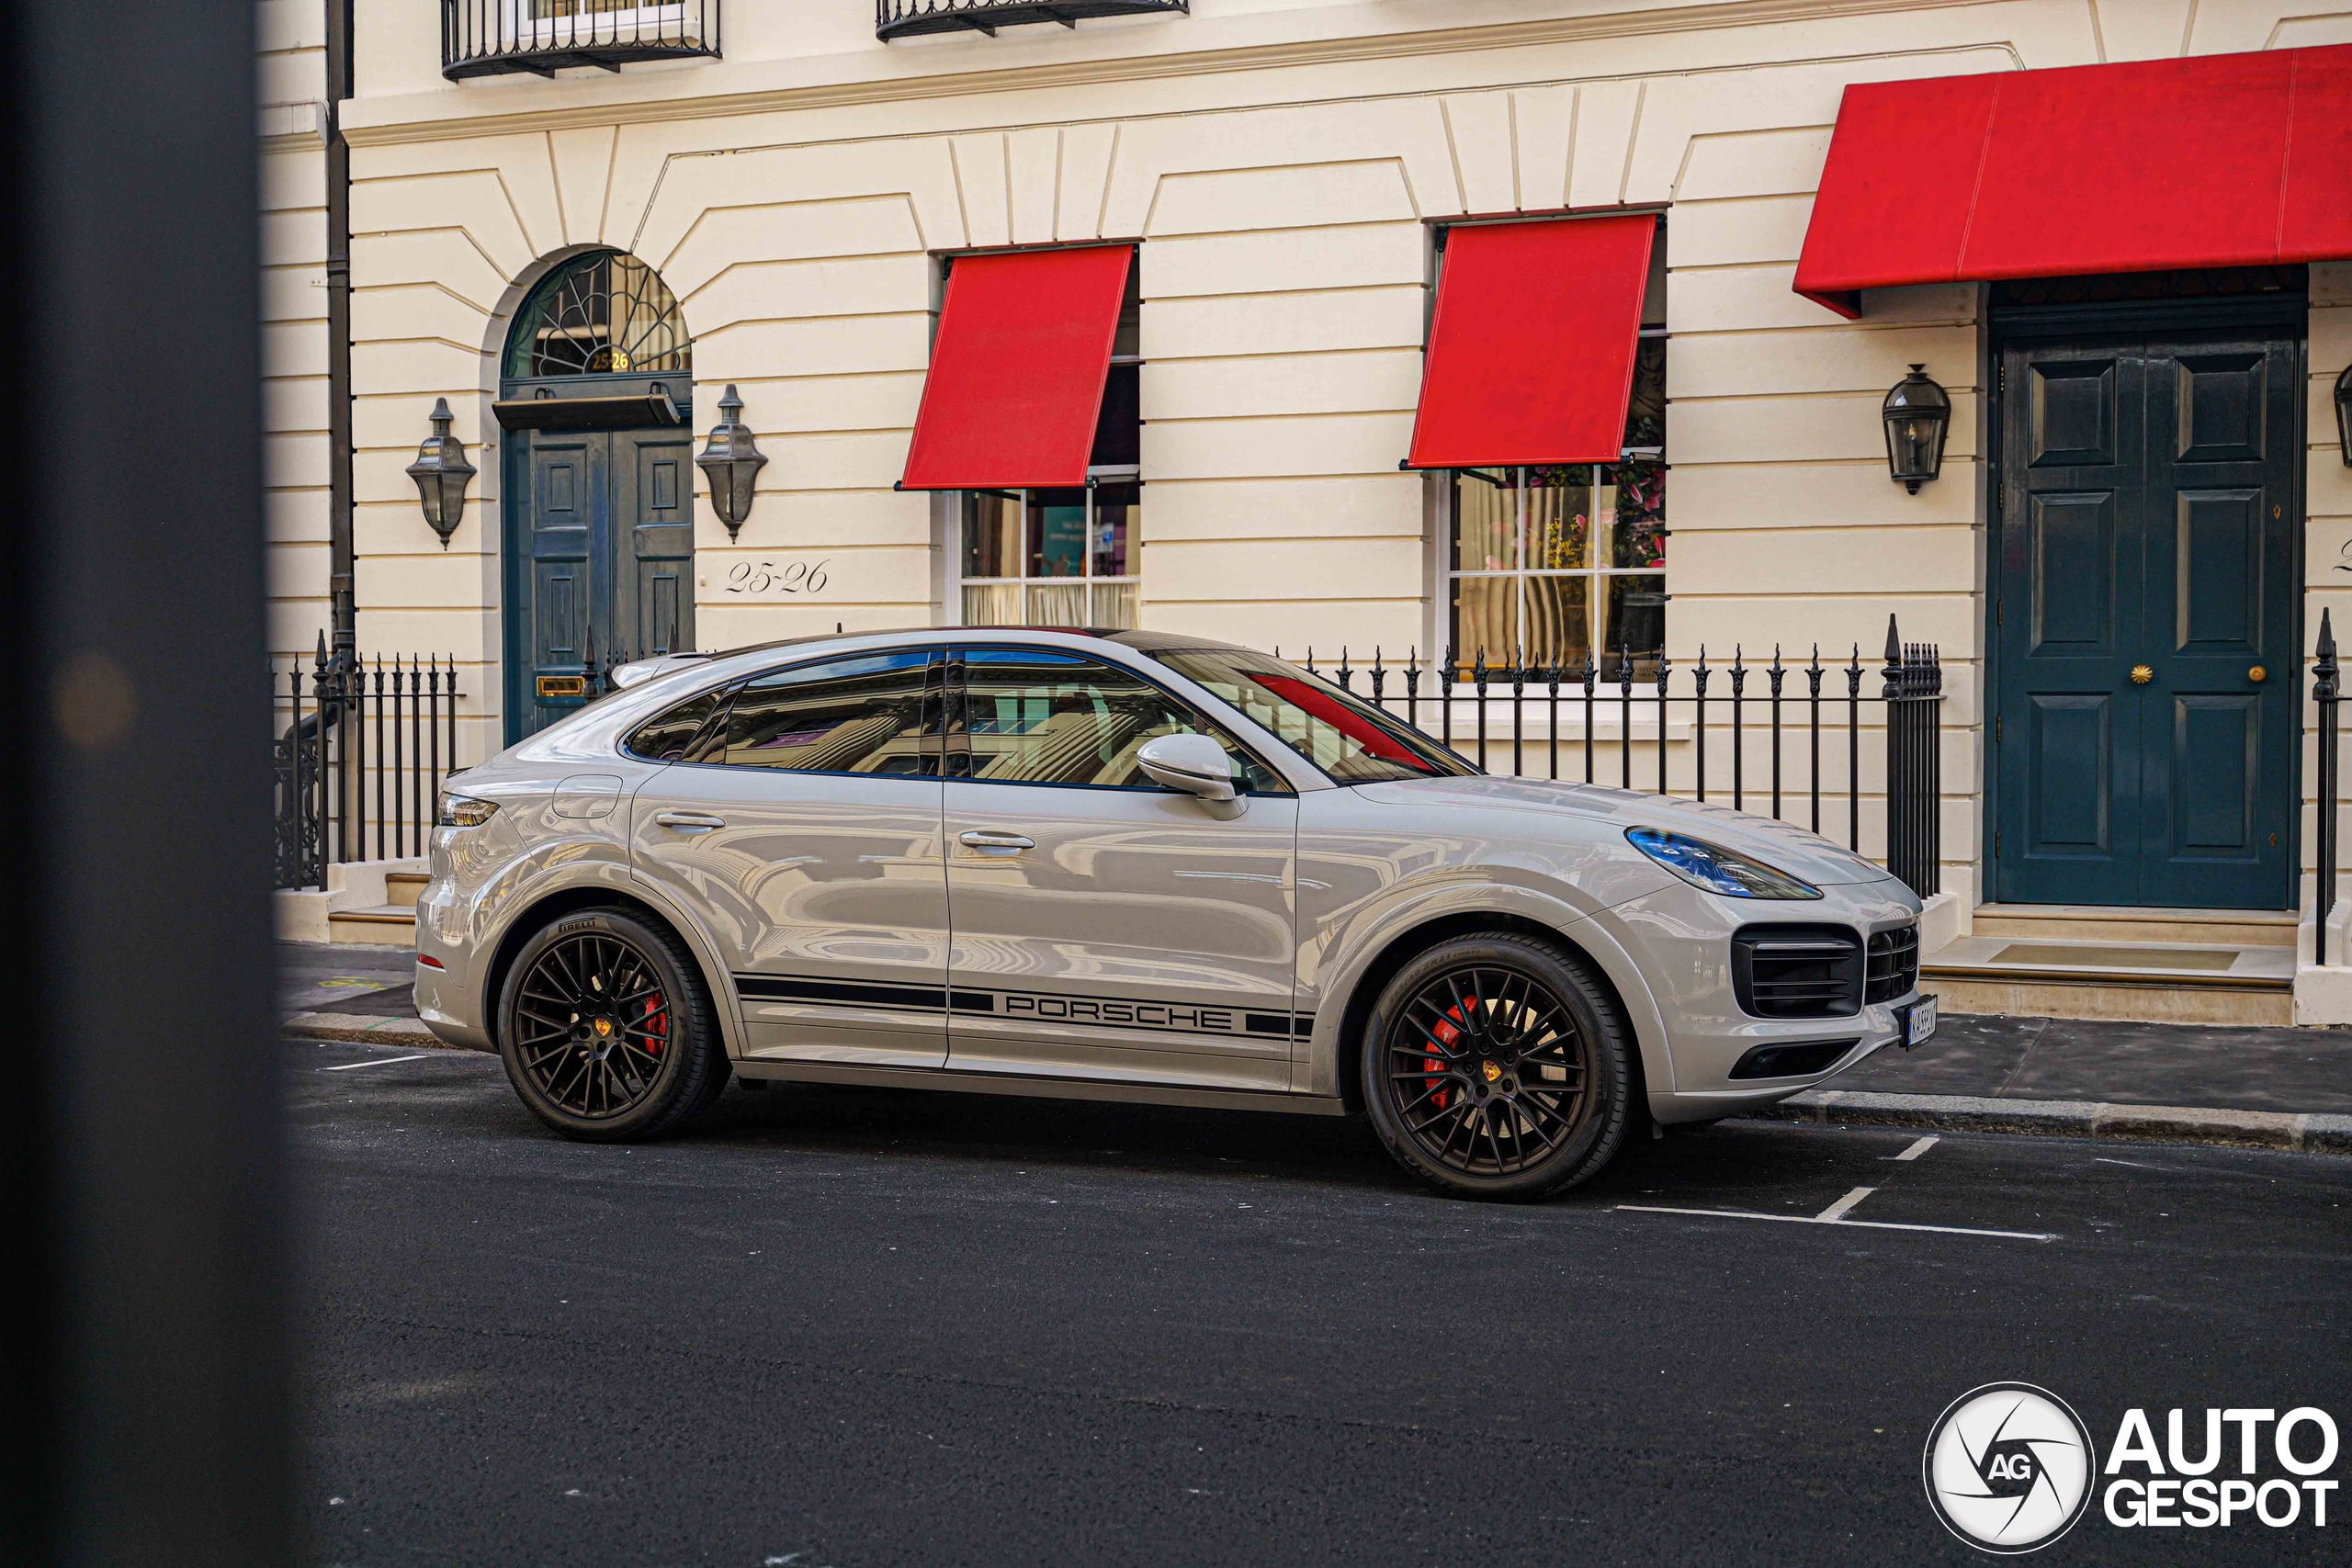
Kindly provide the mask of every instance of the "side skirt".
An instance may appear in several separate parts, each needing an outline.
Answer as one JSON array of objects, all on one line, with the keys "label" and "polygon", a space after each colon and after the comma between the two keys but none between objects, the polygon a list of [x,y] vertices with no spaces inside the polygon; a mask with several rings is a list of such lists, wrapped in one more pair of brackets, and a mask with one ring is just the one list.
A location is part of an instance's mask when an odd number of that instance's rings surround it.
[{"label": "side skirt", "polygon": [[736,1076],[748,1079],[841,1084],[1093,1101],[1168,1105],[1342,1117],[1348,1111],[1340,1099],[1295,1093],[1165,1087],[1097,1080],[917,1068],[871,1067],[820,1063],[742,1059],[731,1064]]}]

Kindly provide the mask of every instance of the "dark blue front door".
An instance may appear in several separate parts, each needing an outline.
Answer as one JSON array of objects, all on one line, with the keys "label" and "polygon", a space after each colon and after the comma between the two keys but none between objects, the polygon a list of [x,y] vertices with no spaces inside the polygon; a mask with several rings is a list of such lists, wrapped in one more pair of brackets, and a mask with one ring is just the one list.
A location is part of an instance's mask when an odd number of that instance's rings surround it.
[{"label": "dark blue front door", "polygon": [[692,426],[601,430],[520,429],[506,432],[508,737],[510,742],[582,705],[594,690],[588,662],[643,657],[693,647]]},{"label": "dark blue front door", "polygon": [[2279,909],[2290,901],[2295,782],[2301,348],[2295,340],[2215,336],[2005,348],[1996,624],[1996,837],[1991,895],[2002,902]]}]

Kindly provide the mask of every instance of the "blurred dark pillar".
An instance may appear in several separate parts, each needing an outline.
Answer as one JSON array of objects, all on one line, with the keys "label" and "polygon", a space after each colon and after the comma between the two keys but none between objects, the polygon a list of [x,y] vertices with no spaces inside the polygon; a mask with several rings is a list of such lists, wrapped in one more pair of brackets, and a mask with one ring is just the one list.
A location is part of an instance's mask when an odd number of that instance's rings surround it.
[{"label": "blurred dark pillar", "polygon": [[6,498],[0,507],[0,690],[8,754],[0,768],[10,900],[0,1156],[6,1182],[0,1474],[7,1498],[0,1560],[10,1563],[276,1564],[290,1557],[282,1207],[266,903],[268,825],[257,390],[254,8],[249,0],[115,0],[103,6],[17,2],[0,36],[8,88],[0,97],[0,315],[12,345]]}]

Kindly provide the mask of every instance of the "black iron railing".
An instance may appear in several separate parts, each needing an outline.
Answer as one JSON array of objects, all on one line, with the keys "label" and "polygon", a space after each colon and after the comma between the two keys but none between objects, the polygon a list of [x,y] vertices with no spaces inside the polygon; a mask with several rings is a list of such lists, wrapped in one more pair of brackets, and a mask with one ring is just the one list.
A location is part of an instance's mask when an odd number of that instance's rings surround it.
[{"label": "black iron railing", "polygon": [[442,57],[444,76],[453,80],[498,73],[526,72],[547,75],[562,67],[594,66],[616,71],[625,63],[654,60],[718,56],[720,52],[721,0],[442,0]]},{"label": "black iron railing", "polygon": [[1057,23],[1070,28],[1080,19],[1155,14],[1188,15],[1190,0],[876,0],[876,37],[883,41],[922,34],[967,30],[993,36],[998,27],[1035,23]]},{"label": "black iron railing", "polygon": [[[2315,842],[2314,846],[2313,961],[2321,965],[2328,963],[2327,927],[2336,897],[2339,708],[2341,689],[2340,671],[2329,611],[2324,607],[2314,652],[2312,695],[2316,708],[2319,729],[2316,761]],[[2339,951],[2337,960],[2344,963],[2348,955]]]},{"label": "black iron railing", "polygon": [[275,885],[280,887],[324,887],[329,864],[425,854],[441,784],[456,767],[459,693],[455,661],[407,657],[342,660],[328,653],[322,642],[310,665],[270,666],[276,779]]},{"label": "black iron railing", "polygon": [[[1778,648],[1770,665],[1751,664],[1736,648],[1729,666],[1709,666],[1704,652],[1685,672],[1659,655],[1585,656],[1577,666],[1490,662],[1486,649],[1453,650],[1433,668],[1409,651],[1403,666],[1390,664],[1376,649],[1372,663],[1317,669],[1309,649],[1304,666],[1435,736],[1485,771],[1600,784],[1719,802],[1799,823],[1861,852],[1864,802],[1872,792],[1863,772],[1864,732],[1877,727],[1883,734],[1885,864],[1922,898],[1939,892],[1939,714],[1943,693],[1939,652],[1934,645],[1902,642],[1891,615],[1883,665],[1866,671],[1856,648],[1844,666],[1823,666],[1816,647],[1804,665],[1786,665]],[[1679,760],[1672,742],[1679,723],[1690,748]],[[1804,677],[1802,691],[1789,689],[1790,675]],[[1879,690],[1864,690],[1872,672]]]}]

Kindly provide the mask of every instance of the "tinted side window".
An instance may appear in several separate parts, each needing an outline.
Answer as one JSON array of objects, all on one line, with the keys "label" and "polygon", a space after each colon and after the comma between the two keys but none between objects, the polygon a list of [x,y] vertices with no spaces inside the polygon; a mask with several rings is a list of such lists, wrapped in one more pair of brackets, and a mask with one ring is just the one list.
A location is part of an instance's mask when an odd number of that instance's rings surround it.
[{"label": "tinted side window", "polygon": [[1141,770],[1136,755],[1150,739],[1183,731],[1206,734],[1225,747],[1238,790],[1260,794],[1288,793],[1287,784],[1184,704],[1135,675],[1081,657],[1040,650],[978,649],[966,653],[964,686],[972,777],[989,781],[1159,789]]},{"label": "tinted side window", "polygon": [[626,739],[626,750],[633,755],[654,762],[701,759],[688,755],[692,744],[709,720],[724,692],[724,687],[701,694],[664,712],[642,725]]},{"label": "tinted side window", "polygon": [[924,725],[930,651],[845,658],[786,671],[750,682],[738,690],[727,720],[724,761],[727,764],[814,772],[911,775],[924,773]]}]

